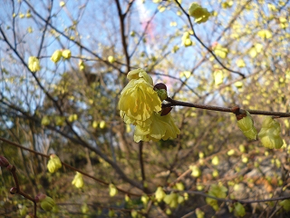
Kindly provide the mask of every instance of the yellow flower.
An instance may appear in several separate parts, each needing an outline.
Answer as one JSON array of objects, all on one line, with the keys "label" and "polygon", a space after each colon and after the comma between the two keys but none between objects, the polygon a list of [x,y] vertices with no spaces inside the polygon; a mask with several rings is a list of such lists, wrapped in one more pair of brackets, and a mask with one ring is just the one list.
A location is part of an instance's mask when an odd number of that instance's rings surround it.
[{"label": "yellow flower", "polygon": [[85,66],[84,61],[80,60],[79,63],[79,68],[81,71],[85,69]]},{"label": "yellow flower", "polygon": [[133,121],[144,121],[148,119],[154,112],[159,112],[161,109],[161,102],[159,98],[157,93],[153,90],[153,86],[141,78],[142,79],[132,79],[122,91],[118,106],[121,111],[121,115],[123,113],[131,120],[130,122],[134,124]]},{"label": "yellow flower", "polygon": [[53,54],[50,59],[52,60],[50,61],[54,61],[52,62],[56,63],[60,60],[62,56],[62,52],[60,50],[56,50]]},{"label": "yellow flower", "polygon": [[62,57],[66,59],[69,59],[71,56],[71,51],[68,49],[66,49],[62,51]]},{"label": "yellow flower", "polygon": [[31,72],[35,72],[40,70],[40,66],[39,59],[34,56],[30,56],[28,62],[28,66]]},{"label": "yellow flower", "polygon": [[195,3],[192,3],[189,8],[189,15],[195,18],[195,22],[198,23],[202,23],[207,21],[210,16],[210,14],[206,8],[202,8],[199,4]]},{"label": "yellow flower", "polygon": [[259,138],[264,147],[270,148],[271,149],[275,148],[278,149],[282,147],[283,143],[283,141],[280,135],[281,134],[281,130],[280,123],[279,123],[275,120],[274,120],[270,117],[266,117],[262,124],[262,127],[258,135]]},{"label": "yellow flower", "polygon": [[109,194],[111,197],[115,196],[118,192],[118,190],[114,184],[110,183],[109,186]]},{"label": "yellow flower", "polygon": [[137,80],[142,78],[143,79],[148,83],[151,85],[153,85],[153,81],[152,79],[143,69],[139,68],[140,69],[133,70],[128,73],[127,78],[130,80],[137,79]]},{"label": "yellow flower", "polygon": [[175,124],[170,114],[163,116],[157,113],[153,113],[149,120],[152,123],[149,125],[145,125],[143,126],[137,125],[134,134],[134,140],[135,142],[144,141],[148,141],[152,140],[155,141],[172,139],[176,138],[180,131],[176,125]]},{"label": "yellow flower", "polygon": [[73,186],[74,184],[76,188],[82,188],[84,184],[83,178],[81,173],[77,172],[76,173],[76,174],[72,182]]},{"label": "yellow flower", "polygon": [[55,172],[60,168],[62,167],[62,164],[59,158],[59,157],[54,154],[51,154],[50,156],[50,160],[48,161],[47,168],[50,173],[54,173]]},{"label": "yellow flower", "polygon": [[162,187],[158,187],[155,193],[155,197],[158,202],[161,202],[164,198],[166,195],[166,194],[163,189]]},{"label": "yellow flower", "polygon": [[257,131],[255,127],[254,126],[254,122],[249,112],[247,110],[246,112],[246,116],[241,119],[240,118],[237,122],[237,124],[239,128],[247,138],[255,140],[257,137]]}]

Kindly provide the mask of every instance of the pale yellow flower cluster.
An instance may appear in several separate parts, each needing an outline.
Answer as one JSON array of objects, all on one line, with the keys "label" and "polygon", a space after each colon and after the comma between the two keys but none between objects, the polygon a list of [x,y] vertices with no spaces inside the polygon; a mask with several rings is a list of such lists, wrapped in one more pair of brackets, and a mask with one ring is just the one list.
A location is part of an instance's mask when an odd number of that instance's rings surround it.
[{"label": "pale yellow flower cluster", "polygon": [[160,98],[157,93],[153,88],[153,81],[151,77],[142,69],[138,69],[129,72],[127,77],[130,81],[121,93],[119,102],[118,107],[119,108],[121,117],[123,118],[125,123],[135,125],[136,127],[134,134],[134,142],[145,141],[151,141],[149,140],[157,141],[162,140],[172,139],[176,138],[180,131],[174,123],[172,118],[170,114],[163,116],[160,115],[161,109],[161,102]]},{"label": "pale yellow flower cluster", "polygon": [[207,9],[202,7],[197,3],[196,4],[195,2],[191,4],[189,8],[189,15],[195,18],[195,22],[198,23],[202,23],[206,22],[209,18],[211,14],[209,13]]}]

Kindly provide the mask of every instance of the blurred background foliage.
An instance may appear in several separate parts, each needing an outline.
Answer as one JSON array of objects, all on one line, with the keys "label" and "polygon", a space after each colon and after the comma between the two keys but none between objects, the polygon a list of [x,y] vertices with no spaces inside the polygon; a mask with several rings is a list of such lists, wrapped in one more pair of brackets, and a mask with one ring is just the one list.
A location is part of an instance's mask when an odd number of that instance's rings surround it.
[{"label": "blurred background foliage", "polygon": [[[203,196],[189,193],[197,190],[207,192],[212,184],[222,184],[228,188],[227,197],[252,200],[288,195],[290,130],[289,118],[279,118],[285,143],[282,149],[270,150],[261,146],[260,141],[248,141],[238,129],[235,116],[231,114],[176,106],[171,113],[181,131],[180,137],[174,140],[136,144],[133,140],[134,127],[124,124],[117,107],[119,93],[127,82],[126,75],[131,69],[143,68],[151,75],[155,83],[162,82],[167,84],[169,96],[182,101],[229,107],[238,104],[241,108],[269,111],[290,112],[289,23],[289,1],[223,1],[196,1],[211,12],[211,17],[206,23],[194,24],[195,33],[226,67],[242,73],[244,77],[224,69],[199,41],[193,35],[187,17],[175,1],[123,0],[94,1],[84,0],[50,1],[21,0],[17,1],[3,1],[0,10],[0,55],[1,61],[0,90],[0,137],[7,139],[44,154],[55,153],[65,162],[93,176],[137,195],[125,200],[128,196],[120,192],[114,197],[110,196],[108,187],[84,176],[85,186],[77,190],[71,183],[75,173],[64,167],[54,174],[48,172],[46,166],[48,160],[4,142],[0,142],[0,152],[16,167],[22,189],[33,196],[40,192],[46,193],[57,202],[59,210],[49,215],[39,208],[38,217],[105,217],[109,216],[124,217],[137,217],[141,214],[146,217],[196,217],[200,209],[206,217],[234,217],[239,215],[230,212],[224,201],[216,212],[208,205]],[[33,205],[23,197],[10,195],[9,190],[13,185],[13,179],[7,170],[1,168],[0,191],[0,214],[4,217],[17,217],[25,205],[31,213]],[[187,197],[180,193],[186,200],[173,209],[166,204],[144,199],[154,193],[159,185],[166,189],[175,188],[179,181],[183,184]],[[275,202],[267,203],[244,204],[248,216],[286,216],[287,210]],[[71,49],[71,59],[63,59],[56,64],[49,60],[54,50]],[[27,65],[29,56],[36,56],[40,59],[41,70],[35,73],[30,72]],[[259,131],[263,116],[254,116],[255,126]],[[197,166],[199,176],[192,176],[190,166]],[[191,1],[183,0],[180,5],[187,11]],[[184,43],[185,38],[191,38],[191,46]],[[83,210],[85,202],[89,210]]]}]

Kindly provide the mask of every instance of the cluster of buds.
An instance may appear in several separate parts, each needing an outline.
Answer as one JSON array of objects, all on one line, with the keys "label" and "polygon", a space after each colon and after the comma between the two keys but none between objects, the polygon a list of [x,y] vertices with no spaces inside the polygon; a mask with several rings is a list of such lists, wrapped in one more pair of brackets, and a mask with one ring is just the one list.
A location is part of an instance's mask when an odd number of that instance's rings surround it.
[{"label": "cluster of buds", "polygon": [[190,33],[189,32],[185,32],[182,37],[182,44],[186,47],[188,47],[192,45],[193,43],[191,39],[190,38]]},{"label": "cluster of buds", "polygon": [[62,50],[57,50],[52,54],[51,58],[50,58],[52,62],[56,63],[60,61],[62,59],[60,58],[69,59],[71,56],[71,51],[69,49],[66,49]]}]

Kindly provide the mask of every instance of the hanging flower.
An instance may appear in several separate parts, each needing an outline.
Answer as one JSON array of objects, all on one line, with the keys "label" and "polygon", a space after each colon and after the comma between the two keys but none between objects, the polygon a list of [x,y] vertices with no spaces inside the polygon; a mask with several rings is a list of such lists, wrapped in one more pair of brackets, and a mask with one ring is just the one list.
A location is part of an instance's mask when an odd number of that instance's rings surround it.
[{"label": "hanging flower", "polygon": [[126,87],[122,90],[118,106],[120,110],[120,115],[126,124],[132,124],[136,126],[134,134],[134,142],[154,140],[153,141],[172,139],[176,138],[180,132],[169,113],[172,108],[168,108],[164,111],[161,107],[161,101],[167,99],[167,90],[166,85],[161,83],[157,84],[153,87],[153,80],[143,69],[137,69],[128,73],[127,78],[130,80]]},{"label": "hanging flower", "polygon": [[82,188],[84,184],[83,177],[81,173],[77,172],[76,173],[76,174],[72,182],[73,185],[77,188]]},{"label": "hanging flower", "polygon": [[254,122],[249,112],[247,110],[246,113],[243,117],[239,119],[237,116],[237,120],[238,118],[237,124],[239,128],[247,138],[254,140],[257,138],[257,131],[255,127],[254,126]]},{"label": "hanging flower", "polygon": [[151,122],[151,124],[147,126],[147,125],[142,126],[138,125],[136,127],[134,134],[134,141],[136,142],[143,141],[147,141],[151,140],[155,141],[172,139],[176,138],[180,131],[174,122],[171,115],[169,114],[162,116],[158,113],[153,113],[151,117],[150,116]]},{"label": "hanging flower", "polygon": [[28,62],[28,68],[29,68],[31,72],[36,72],[40,70],[41,69],[40,66],[39,60],[38,58],[34,56],[30,56]]},{"label": "hanging flower", "polygon": [[258,135],[259,138],[264,147],[266,147],[271,149],[275,148],[278,149],[282,147],[283,143],[283,141],[281,137],[281,130],[280,123],[275,120],[274,121],[272,117],[266,117],[263,122],[262,125],[262,127]]},{"label": "hanging flower", "polygon": [[54,173],[55,172],[60,168],[62,167],[62,164],[58,156],[54,154],[51,154],[50,156],[50,160],[48,161],[47,168],[50,173]]},{"label": "hanging flower", "polygon": [[123,112],[131,121],[129,122],[140,121],[144,121],[148,119],[154,112],[159,112],[161,109],[161,102],[159,98],[157,93],[154,91],[152,79],[145,71],[141,70],[136,70],[130,72],[127,77],[130,81],[121,93],[121,95],[118,106],[122,114]]},{"label": "hanging flower", "polygon": [[62,52],[60,50],[56,50],[52,55],[50,59],[52,60],[50,61],[54,61],[52,62],[56,63],[60,60],[62,56]]},{"label": "hanging flower", "polygon": [[40,204],[41,208],[46,211],[51,211],[56,205],[54,200],[50,197],[46,195],[41,193],[36,196],[36,201],[41,203]]}]

